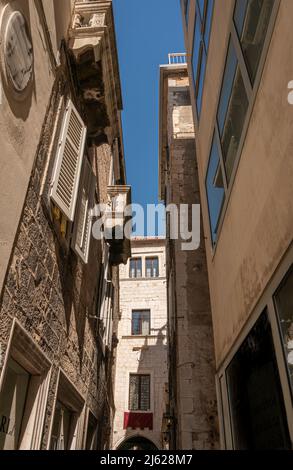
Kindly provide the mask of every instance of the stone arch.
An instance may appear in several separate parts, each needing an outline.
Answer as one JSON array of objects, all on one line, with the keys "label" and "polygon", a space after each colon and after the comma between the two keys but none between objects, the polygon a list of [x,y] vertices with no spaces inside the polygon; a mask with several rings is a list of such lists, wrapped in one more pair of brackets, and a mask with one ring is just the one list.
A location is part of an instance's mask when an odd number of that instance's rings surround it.
[{"label": "stone arch", "polygon": [[133,434],[126,436],[115,444],[115,449],[118,450],[159,450],[160,448],[157,443],[154,442],[154,440],[144,436],[141,434],[133,433]]}]

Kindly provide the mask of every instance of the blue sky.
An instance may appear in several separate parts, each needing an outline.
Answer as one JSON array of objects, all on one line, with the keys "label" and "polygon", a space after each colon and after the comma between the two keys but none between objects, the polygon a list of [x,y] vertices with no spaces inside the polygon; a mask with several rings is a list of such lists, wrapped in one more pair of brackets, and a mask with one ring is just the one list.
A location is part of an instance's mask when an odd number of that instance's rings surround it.
[{"label": "blue sky", "polygon": [[158,202],[158,125],[159,103],[159,65],[167,63],[169,52],[181,52],[185,50],[184,45],[182,23],[180,7],[180,0],[113,0],[123,98],[123,128],[127,175],[128,184],[132,185],[132,201],[143,205]]}]

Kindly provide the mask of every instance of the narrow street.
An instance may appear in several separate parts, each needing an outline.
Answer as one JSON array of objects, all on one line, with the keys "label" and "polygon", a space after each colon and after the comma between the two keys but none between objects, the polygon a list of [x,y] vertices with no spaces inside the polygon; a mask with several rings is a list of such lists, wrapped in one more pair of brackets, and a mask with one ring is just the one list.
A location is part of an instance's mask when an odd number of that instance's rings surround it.
[{"label": "narrow street", "polygon": [[[231,451],[292,451],[293,439],[293,106],[293,0],[4,0],[0,2],[0,438],[0,451],[92,451],[101,456],[100,464],[134,467],[139,464],[156,468],[163,464],[195,466],[197,451]],[[134,458],[131,451],[143,451],[144,460]]]}]

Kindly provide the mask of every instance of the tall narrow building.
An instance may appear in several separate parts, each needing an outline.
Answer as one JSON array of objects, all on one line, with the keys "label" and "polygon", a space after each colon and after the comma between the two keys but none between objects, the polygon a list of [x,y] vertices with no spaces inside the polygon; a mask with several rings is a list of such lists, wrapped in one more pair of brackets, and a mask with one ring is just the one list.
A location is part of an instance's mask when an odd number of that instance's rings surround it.
[{"label": "tall narrow building", "polygon": [[211,297],[216,363],[216,377],[222,449],[291,449],[293,440],[293,412],[292,405],[293,383],[293,203],[292,193],[293,167],[292,151],[293,147],[292,66],[293,35],[292,30],[293,2],[289,0],[182,0],[182,12],[188,61],[188,69],[195,130],[196,152]]},{"label": "tall narrow building", "polygon": [[111,1],[23,1],[1,1],[0,8],[1,102],[0,125],[0,433],[0,449],[101,449],[110,447],[112,422],[114,411],[113,393],[114,351],[113,333],[117,327],[119,310],[119,264],[126,261],[131,252],[127,240],[115,241],[103,237],[99,229],[92,231],[100,202],[107,204],[107,228],[111,230],[116,198],[129,203],[130,190],[126,182],[120,113],[122,104],[112,5]]},{"label": "tall narrow building", "polygon": [[167,436],[164,432],[164,416],[166,411],[168,391],[167,356],[167,307],[165,238],[152,237],[132,238],[131,246],[132,256],[127,265],[120,267],[120,319],[118,331],[117,360],[115,380],[115,404],[116,408],[113,431],[113,449],[164,449],[167,445]]},{"label": "tall narrow building", "polygon": [[[172,226],[175,222],[174,211],[170,211],[167,220],[166,271],[168,290],[168,331],[170,410],[170,446],[174,449],[215,449],[219,447],[215,378],[214,345],[204,239],[202,231],[199,248],[184,252],[181,240],[172,238]],[[169,64],[160,66],[160,115],[159,182],[160,198],[167,206],[172,205],[178,210],[177,221],[181,220],[181,204],[189,205],[190,210],[189,217],[191,217],[191,206],[200,203],[198,175],[195,153],[194,129],[187,71],[186,58],[184,54],[169,54]]]}]

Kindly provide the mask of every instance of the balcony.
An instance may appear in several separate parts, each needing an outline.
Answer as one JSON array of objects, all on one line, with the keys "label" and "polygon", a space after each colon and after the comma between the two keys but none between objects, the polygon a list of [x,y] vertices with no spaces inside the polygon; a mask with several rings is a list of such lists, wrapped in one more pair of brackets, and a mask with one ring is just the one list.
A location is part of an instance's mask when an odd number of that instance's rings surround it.
[{"label": "balcony", "polygon": [[131,237],[131,190],[130,186],[125,186],[117,185],[108,187],[108,195],[109,201],[108,208],[104,215],[104,233],[105,239],[110,248],[110,263],[113,265],[126,264],[128,259],[131,255],[130,239]]},{"label": "balcony", "polygon": [[[86,119],[89,137],[96,139],[96,144],[107,142],[107,133],[109,129],[117,120],[117,110],[121,110],[122,103],[117,52],[115,37],[112,7],[112,1],[79,1],[75,3],[73,19],[69,32],[69,47],[74,67],[74,74],[79,88]],[[113,105],[115,102],[116,109]]]},{"label": "balcony", "polygon": [[168,59],[169,65],[180,65],[187,64],[187,54],[185,53],[169,53],[168,55]]},{"label": "balcony", "polygon": [[106,29],[106,16],[111,2],[107,1],[102,3],[97,1],[90,1],[86,2],[80,1],[76,1],[72,25],[70,30],[71,46],[73,52],[77,60],[79,60],[80,56],[85,52],[92,49],[94,54],[95,61],[98,62],[101,58],[100,54],[101,50],[101,42]]}]

